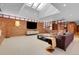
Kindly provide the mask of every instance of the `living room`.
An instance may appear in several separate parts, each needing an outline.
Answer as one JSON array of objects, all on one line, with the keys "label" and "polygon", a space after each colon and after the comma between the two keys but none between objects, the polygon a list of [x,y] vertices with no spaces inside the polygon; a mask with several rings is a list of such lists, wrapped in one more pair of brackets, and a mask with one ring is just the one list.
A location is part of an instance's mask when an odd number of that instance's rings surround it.
[{"label": "living room", "polygon": [[[78,12],[79,8],[79,3],[4,3],[0,3],[0,55],[62,55],[60,54],[65,55],[79,54],[79,24],[78,16],[79,14]],[[39,7],[42,6],[41,8]],[[36,4],[36,6],[34,5]]]}]

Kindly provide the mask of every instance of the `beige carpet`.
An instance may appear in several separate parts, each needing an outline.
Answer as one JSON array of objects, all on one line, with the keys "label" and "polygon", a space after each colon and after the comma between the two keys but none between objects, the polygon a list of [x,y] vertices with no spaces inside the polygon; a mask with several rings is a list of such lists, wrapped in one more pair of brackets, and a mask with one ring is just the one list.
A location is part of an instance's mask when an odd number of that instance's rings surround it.
[{"label": "beige carpet", "polygon": [[36,35],[31,35],[33,36],[18,36],[5,39],[1,45],[0,46],[0,54],[3,55],[3,54],[8,55],[18,55],[16,54],[21,55],[56,55],[67,54],[65,55],[74,54],[79,54],[79,38],[75,37],[74,41],[68,46],[70,47],[68,47],[66,52],[61,49],[57,48],[56,48],[54,52],[50,53],[51,52],[46,51],[46,49],[49,45],[49,44],[38,39],[37,39]]}]

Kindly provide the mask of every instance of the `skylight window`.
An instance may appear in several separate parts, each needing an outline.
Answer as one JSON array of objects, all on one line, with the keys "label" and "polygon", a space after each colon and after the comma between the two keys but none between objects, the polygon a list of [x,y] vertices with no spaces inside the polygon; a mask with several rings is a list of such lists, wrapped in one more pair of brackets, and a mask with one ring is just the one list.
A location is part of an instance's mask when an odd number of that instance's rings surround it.
[{"label": "skylight window", "polygon": [[35,9],[36,8],[41,4],[39,3],[34,3],[32,7],[33,8]]},{"label": "skylight window", "polygon": [[46,4],[47,3],[42,3],[38,6],[37,10],[41,10]]},{"label": "skylight window", "polygon": [[27,6],[31,7],[33,3],[26,3]]},{"label": "skylight window", "polygon": [[26,5],[32,8],[37,10],[41,10],[46,4],[47,3],[26,3]]}]

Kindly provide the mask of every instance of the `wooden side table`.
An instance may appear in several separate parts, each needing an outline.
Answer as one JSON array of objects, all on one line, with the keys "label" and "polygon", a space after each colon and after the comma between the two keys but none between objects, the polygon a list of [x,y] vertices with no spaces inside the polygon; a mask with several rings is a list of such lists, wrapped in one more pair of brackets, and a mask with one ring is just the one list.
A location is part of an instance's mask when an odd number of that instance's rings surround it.
[{"label": "wooden side table", "polygon": [[56,41],[55,37],[45,37],[51,40],[52,41],[52,45],[47,48],[47,51],[52,52],[55,50],[56,45]]}]

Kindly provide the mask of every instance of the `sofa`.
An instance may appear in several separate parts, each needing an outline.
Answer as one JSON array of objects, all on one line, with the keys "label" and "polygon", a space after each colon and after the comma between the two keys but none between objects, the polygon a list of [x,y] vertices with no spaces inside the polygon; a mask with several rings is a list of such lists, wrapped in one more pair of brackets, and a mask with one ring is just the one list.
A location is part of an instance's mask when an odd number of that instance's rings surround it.
[{"label": "sofa", "polygon": [[65,33],[62,35],[57,35],[56,38],[56,46],[59,48],[64,49],[62,50],[66,51],[66,49],[70,44],[73,40],[74,38],[74,34],[72,33]]},{"label": "sofa", "polygon": [[[67,33],[63,33],[62,35],[60,34],[56,35],[56,47],[57,47],[64,50],[65,52],[67,48],[73,40],[74,38],[74,34],[69,32],[65,32]],[[41,34],[42,35],[37,35],[37,38],[43,41],[48,43],[48,44],[52,45],[52,41],[49,39],[45,37],[47,36],[45,36]]]}]

